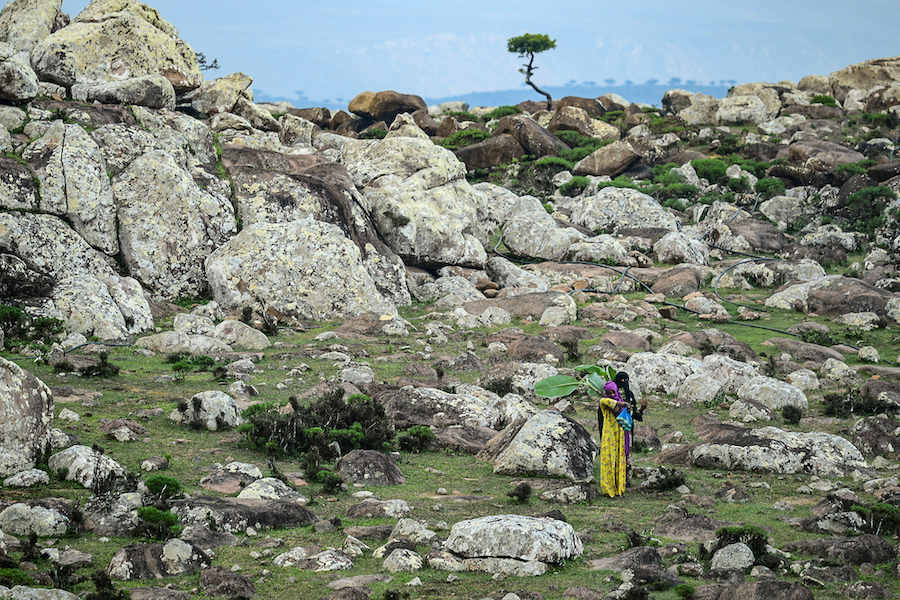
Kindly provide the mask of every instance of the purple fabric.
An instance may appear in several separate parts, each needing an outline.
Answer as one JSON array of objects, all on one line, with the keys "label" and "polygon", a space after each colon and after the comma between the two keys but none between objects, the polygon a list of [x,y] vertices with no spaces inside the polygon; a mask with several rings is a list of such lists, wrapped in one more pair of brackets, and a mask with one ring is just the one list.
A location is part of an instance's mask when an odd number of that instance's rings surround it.
[{"label": "purple fabric", "polygon": [[[604,388],[604,392],[606,392],[607,396],[614,398],[618,402],[623,402],[622,398],[617,385],[612,381],[610,381],[605,384]],[[610,396],[610,392],[612,395]]]}]

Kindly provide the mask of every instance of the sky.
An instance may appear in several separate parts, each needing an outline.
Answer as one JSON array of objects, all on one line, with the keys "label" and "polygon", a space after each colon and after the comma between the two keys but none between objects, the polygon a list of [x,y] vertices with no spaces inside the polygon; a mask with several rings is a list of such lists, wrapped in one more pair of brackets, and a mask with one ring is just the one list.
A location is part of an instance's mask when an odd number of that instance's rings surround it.
[{"label": "sky", "polygon": [[[256,99],[285,99],[297,107],[318,106],[341,108],[362,91],[392,90],[431,99],[443,99],[474,92],[522,89],[524,99],[542,99],[527,87],[519,70],[525,60],[506,50],[508,38],[528,33],[545,34],[556,41],[556,48],[536,56],[533,80],[539,87],[596,83],[601,86],[679,79],[703,84],[797,81],[807,75],[827,75],[855,62],[900,55],[900,0],[644,0],[638,3],[602,0],[452,0],[373,0],[154,0],[148,1],[191,47],[221,68],[204,72],[206,80],[240,71],[252,77]],[[89,0],[63,0],[63,10],[75,18]]]}]

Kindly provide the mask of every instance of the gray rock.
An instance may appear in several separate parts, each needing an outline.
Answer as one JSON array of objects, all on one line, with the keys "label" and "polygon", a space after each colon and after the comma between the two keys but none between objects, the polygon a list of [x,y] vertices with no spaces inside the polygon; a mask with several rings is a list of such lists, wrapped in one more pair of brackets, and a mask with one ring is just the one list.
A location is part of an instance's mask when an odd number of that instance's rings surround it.
[{"label": "gray rock", "polygon": [[800,409],[805,412],[809,407],[809,403],[804,393],[799,389],[787,383],[766,376],[758,376],[750,380],[740,387],[738,394],[739,399],[756,401],[774,411],[778,412],[786,406],[792,406]]},{"label": "gray rock", "polygon": [[397,548],[386,557],[383,563],[383,567],[388,573],[409,572],[413,572],[421,570],[424,564],[423,558],[414,551],[402,548]]},{"label": "gray rock", "polygon": [[185,403],[184,410],[177,408],[170,414],[170,419],[174,422],[201,426],[210,431],[225,429],[232,429],[244,422],[241,416],[242,410],[233,398],[220,391],[208,391],[195,394],[190,401]]},{"label": "gray rock", "polygon": [[738,542],[739,543],[730,544],[716,551],[712,558],[710,565],[710,569],[729,569],[746,570],[755,563],[753,551],[744,543]]},{"label": "gray rock", "polygon": [[612,231],[625,228],[643,228],[648,227],[665,229],[671,231],[677,230],[677,222],[674,216],[666,210],[652,197],[637,190],[626,188],[605,187],[595,194],[585,197],[573,211],[571,217],[572,222],[592,230]]},{"label": "gray rock", "polygon": [[0,357],[0,475],[12,475],[33,467],[50,443],[50,427],[54,412],[53,396],[49,388],[40,380],[14,363]]},{"label": "gray rock", "polygon": [[163,544],[137,544],[120,549],[112,558],[107,568],[107,572],[112,578],[127,581],[139,579],[168,577],[194,573],[211,565],[210,559],[203,550],[179,539],[173,539]]},{"label": "gray rock", "polygon": [[111,458],[87,446],[77,445],[65,449],[51,456],[48,461],[48,466],[52,471],[57,472],[64,468],[66,475],[66,480],[79,482],[84,488],[92,489],[96,481],[112,481],[125,478],[127,474],[127,469]]},{"label": "gray rock", "polygon": [[490,442],[479,456],[493,463],[493,472],[511,475],[529,475],[551,477],[560,477],[581,482],[593,481],[594,474],[594,464],[599,448],[591,436],[579,423],[556,411],[547,410],[538,412],[526,420],[511,425],[499,436]]},{"label": "gray rock", "polygon": [[76,83],[71,88],[71,94],[74,99],[86,102],[99,102],[109,104],[123,104],[144,106],[156,109],[174,110],[176,101],[175,92],[171,82],[161,74],[154,74],[131,78],[120,81],[105,81],[97,83]]},{"label": "gray rock", "polygon": [[512,515],[495,515],[462,521],[454,524],[444,545],[445,550],[464,558],[488,557],[511,558],[523,561],[536,561],[553,564],[582,555],[583,545],[570,524],[555,519]]},{"label": "gray rock", "polygon": [[303,505],[309,500],[280,480],[273,477],[265,477],[254,481],[246,485],[237,496],[239,498],[245,498],[271,500],[282,500],[293,501]]},{"label": "gray rock", "polygon": [[0,99],[16,102],[28,102],[35,98],[40,91],[38,77],[31,67],[27,53],[16,53],[15,48],[6,43],[0,42]]}]

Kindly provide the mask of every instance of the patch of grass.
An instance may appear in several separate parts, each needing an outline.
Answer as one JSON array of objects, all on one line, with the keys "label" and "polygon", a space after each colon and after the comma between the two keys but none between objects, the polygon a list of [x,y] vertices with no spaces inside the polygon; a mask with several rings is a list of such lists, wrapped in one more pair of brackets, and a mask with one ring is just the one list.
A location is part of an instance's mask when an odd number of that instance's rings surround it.
[{"label": "patch of grass", "polygon": [[727,166],[725,162],[719,159],[696,159],[691,161],[691,164],[700,179],[706,179],[710,184],[723,183],[725,182]]},{"label": "patch of grass", "polygon": [[456,150],[485,140],[491,137],[491,133],[483,130],[473,128],[463,130],[456,132],[437,142],[442,147],[452,150]]},{"label": "patch of grass", "polygon": [[574,176],[570,180],[559,187],[559,190],[563,195],[572,197],[578,195],[583,192],[586,187],[590,184],[590,180],[586,177],[582,176]]},{"label": "patch of grass", "polygon": [[810,101],[811,104],[819,104],[832,107],[838,107],[837,101],[831,96],[822,94],[814,95]]}]

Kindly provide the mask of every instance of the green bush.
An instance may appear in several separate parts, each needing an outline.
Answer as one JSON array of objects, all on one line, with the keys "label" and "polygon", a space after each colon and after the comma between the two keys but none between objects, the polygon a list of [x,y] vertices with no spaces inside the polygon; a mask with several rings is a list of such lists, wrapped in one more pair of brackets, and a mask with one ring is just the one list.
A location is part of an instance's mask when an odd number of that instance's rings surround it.
[{"label": "green bush", "polygon": [[881,113],[870,113],[864,112],[860,114],[862,120],[874,126],[889,129],[896,128],[900,122],[900,118],[893,114],[885,112]]},{"label": "green bush", "polygon": [[828,95],[819,94],[813,96],[811,100],[811,104],[819,104],[834,107],[838,107],[836,100],[832,96]]},{"label": "green bush", "polygon": [[835,176],[842,180],[846,180],[855,175],[862,175],[867,173],[869,167],[874,166],[875,162],[876,161],[869,159],[857,162],[839,165],[834,169]]},{"label": "green bush", "polygon": [[328,445],[336,441],[343,452],[356,448],[381,450],[386,448],[395,434],[382,406],[367,396],[360,394],[354,395],[344,400],[342,390],[336,390],[305,406],[301,406],[295,397],[291,397],[290,403],[293,410],[288,414],[283,414],[276,405],[253,405],[242,414],[246,422],[237,429],[249,447],[265,451],[273,456],[296,456],[314,450],[322,457],[329,458],[334,454]]},{"label": "green bush", "polygon": [[799,407],[794,405],[785,405],[782,409],[782,414],[784,421],[788,424],[795,425],[799,424],[803,414],[803,410]]},{"label": "green bush", "polygon": [[388,132],[387,130],[379,128],[372,128],[374,127],[366,129],[359,134],[359,139],[381,139],[385,138]]},{"label": "green bush", "polygon": [[716,184],[724,182],[728,165],[723,161],[719,159],[696,159],[691,161],[692,166],[700,178],[705,179],[711,184]]},{"label": "green bush", "polygon": [[166,358],[166,362],[172,363],[171,369],[177,372],[194,371],[203,372],[215,367],[216,363],[213,358],[205,355],[192,355],[185,353],[170,354]]},{"label": "green bush", "polygon": [[481,120],[481,118],[474,114],[466,111],[451,111],[446,114],[446,116],[455,118],[459,122],[472,122],[479,123]]},{"label": "green bush", "polygon": [[886,401],[882,402],[875,398],[863,398],[858,391],[852,389],[848,391],[826,394],[823,398],[824,415],[831,417],[843,417],[873,415],[884,413],[892,414],[896,412],[896,406]]},{"label": "green bush", "polygon": [[178,536],[183,528],[178,525],[179,520],[177,515],[167,510],[161,510],[155,507],[149,506],[145,506],[137,509],[137,515],[140,520],[135,532],[137,536],[158,541],[164,541]]},{"label": "green bush", "polygon": [[896,197],[896,193],[888,186],[882,185],[864,188],[850,195],[847,199],[847,204],[842,216],[846,218],[845,228],[872,236],[877,229],[886,223],[885,211],[888,203]]},{"label": "green bush", "polygon": [[758,180],[754,187],[756,191],[761,194],[763,198],[768,199],[776,196],[783,195],[786,189],[784,184],[779,178],[763,178]]},{"label": "green bush", "polygon": [[64,322],[59,319],[44,317],[33,317],[16,306],[6,305],[0,305],[0,326],[4,333],[4,345],[6,349],[11,349],[18,345],[23,345],[33,342],[54,339],[60,334],[65,332]]},{"label": "green bush", "polygon": [[456,150],[485,140],[491,137],[491,133],[480,129],[472,128],[455,132],[443,139],[438,141],[438,144],[445,148],[452,150]]},{"label": "green bush", "polygon": [[515,114],[520,114],[523,112],[518,106],[504,105],[496,108],[484,115],[484,121],[496,119]]},{"label": "green bush", "polygon": [[166,500],[178,496],[182,493],[183,487],[181,483],[172,477],[157,474],[147,478],[145,484],[149,492],[162,500]]},{"label": "green bush", "polygon": [[560,157],[546,156],[535,161],[532,166],[535,171],[548,172],[554,174],[563,171],[572,169],[573,165],[574,164]]},{"label": "green bush", "polygon": [[398,447],[402,450],[412,452],[420,452],[427,449],[435,438],[435,434],[430,427],[422,425],[417,425],[411,427],[397,437]]},{"label": "green bush", "polygon": [[559,192],[566,196],[572,197],[578,195],[590,184],[590,180],[584,176],[574,176],[573,178],[559,187]]},{"label": "green bush", "polygon": [[746,176],[742,176],[738,178],[731,178],[726,182],[726,186],[731,190],[737,193],[745,193],[751,191],[751,185],[748,178]]},{"label": "green bush", "polygon": [[10,588],[17,586],[33,586],[35,581],[30,575],[18,568],[0,568],[0,585]]},{"label": "green bush", "polygon": [[97,365],[88,365],[84,366],[79,369],[80,374],[84,377],[90,377],[107,378],[117,376],[120,370],[120,367],[108,361],[109,353],[104,351],[98,354],[100,361]]}]

